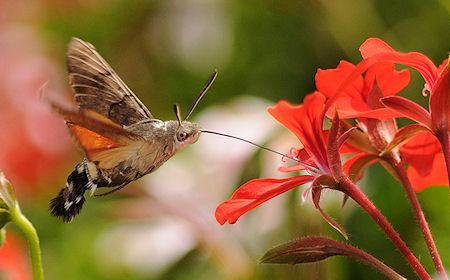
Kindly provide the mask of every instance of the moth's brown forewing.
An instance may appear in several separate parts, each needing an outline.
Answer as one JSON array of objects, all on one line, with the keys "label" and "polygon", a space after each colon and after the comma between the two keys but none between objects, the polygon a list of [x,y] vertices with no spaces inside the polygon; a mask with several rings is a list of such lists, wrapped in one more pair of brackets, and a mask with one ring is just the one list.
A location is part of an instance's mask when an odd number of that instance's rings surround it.
[{"label": "moth's brown forewing", "polygon": [[75,93],[75,100],[80,108],[93,110],[115,122],[122,125],[127,126],[134,124],[140,121],[153,118],[152,114],[145,106],[134,94],[109,65],[98,53],[92,45],[74,37],[69,45],[67,56],[67,63],[69,74],[69,81]]}]

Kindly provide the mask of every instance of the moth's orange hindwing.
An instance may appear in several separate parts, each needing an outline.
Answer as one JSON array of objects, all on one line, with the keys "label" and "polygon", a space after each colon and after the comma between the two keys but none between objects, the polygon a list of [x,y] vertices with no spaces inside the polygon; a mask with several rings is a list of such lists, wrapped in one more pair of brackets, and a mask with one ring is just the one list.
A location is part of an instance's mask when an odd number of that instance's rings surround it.
[{"label": "moth's orange hindwing", "polygon": [[98,153],[106,150],[119,147],[124,145],[120,144],[107,137],[86,128],[72,123],[67,123],[67,125],[72,134],[76,139],[77,143],[82,147],[89,159],[93,158]]}]

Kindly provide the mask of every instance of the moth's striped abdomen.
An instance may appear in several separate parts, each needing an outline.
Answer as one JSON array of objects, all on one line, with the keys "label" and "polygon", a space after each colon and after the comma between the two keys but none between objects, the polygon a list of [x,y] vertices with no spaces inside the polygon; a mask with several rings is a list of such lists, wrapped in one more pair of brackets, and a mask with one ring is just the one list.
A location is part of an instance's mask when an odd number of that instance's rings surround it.
[{"label": "moth's striped abdomen", "polygon": [[73,218],[73,217],[79,213],[85,200],[84,195],[85,191],[89,189],[95,189],[96,185],[95,180],[97,176],[97,170],[95,165],[84,160],[76,166],[75,170],[68,176],[66,184],[60,191],[58,195],[51,200],[50,205],[51,212],[54,216],[62,218],[64,222],[70,222]]}]

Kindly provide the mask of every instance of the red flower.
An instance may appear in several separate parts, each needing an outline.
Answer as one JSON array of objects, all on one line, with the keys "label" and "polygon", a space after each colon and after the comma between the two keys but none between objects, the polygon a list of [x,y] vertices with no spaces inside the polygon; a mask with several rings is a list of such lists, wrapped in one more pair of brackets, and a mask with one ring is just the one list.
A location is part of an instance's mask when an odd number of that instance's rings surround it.
[{"label": "red flower", "polygon": [[0,67],[0,128],[2,132],[0,136],[1,147],[0,152],[0,168],[14,181],[17,188],[25,190],[34,190],[42,178],[48,177],[63,160],[69,156],[67,152],[71,145],[63,124],[59,118],[53,114],[46,104],[39,99],[38,95],[39,89],[45,82],[50,80],[52,85],[58,80],[56,66],[44,55],[39,41],[32,32],[25,29],[11,30],[5,29],[0,38],[0,60],[5,67]]},{"label": "red flower", "polygon": [[330,131],[323,131],[323,126],[326,98],[319,91],[305,97],[303,105],[294,106],[285,101],[281,101],[275,106],[268,109],[269,113],[282,124],[294,133],[303,145],[305,149],[291,151],[290,155],[299,161],[299,165],[292,168],[285,168],[281,170],[290,172],[302,170],[309,174],[279,179],[268,178],[252,180],[243,185],[233,194],[231,198],[218,206],[215,213],[217,221],[222,225],[226,222],[235,223],[239,217],[266,201],[302,184],[313,182],[311,187],[313,202],[327,221],[343,234],[343,229],[321,210],[319,206],[320,193],[322,186],[333,187],[337,181],[334,179],[342,175],[338,143],[342,143],[347,135],[339,132],[339,120],[335,118]]},{"label": "red flower", "polygon": [[[410,79],[408,70],[396,71],[392,63],[385,62],[374,64],[368,68],[365,75],[354,75],[348,85],[332,105],[332,109],[327,110],[336,109],[339,113],[340,118],[344,119],[349,118],[358,118],[358,126],[361,130],[354,130],[348,140],[351,144],[359,149],[358,153],[348,160],[344,166],[345,173],[350,175],[353,180],[359,180],[362,176],[362,172],[370,165],[382,159],[379,155],[386,151],[392,141],[395,137],[397,129],[393,111],[383,106],[379,101],[382,97],[395,95],[408,85]],[[320,92],[324,93],[327,97],[332,98],[341,84],[345,81],[353,74],[357,66],[345,61],[341,61],[336,69],[318,70],[315,78],[317,87]],[[382,120],[371,118],[379,115],[383,116]]]},{"label": "red flower", "polygon": [[6,279],[22,280],[26,280],[31,279],[31,273],[29,265],[27,259],[27,255],[26,251],[23,247],[24,245],[16,238],[9,233],[8,233],[3,245],[0,248],[0,274],[6,276]]},{"label": "red flower", "polygon": [[424,95],[428,90],[431,94],[429,104],[429,112],[419,105],[403,97],[395,96],[383,98],[382,102],[387,107],[398,112],[402,115],[416,121],[435,134],[448,131],[449,126],[450,100],[448,96],[450,91],[450,79],[449,68],[447,58],[438,68],[424,55],[417,52],[403,53],[396,51],[380,39],[372,38],[365,41],[360,48],[362,54],[365,59],[375,59],[381,61],[389,61],[404,64],[414,68],[423,76],[426,82],[424,88]]},{"label": "red flower", "polygon": [[[396,51],[381,39],[372,38],[367,40],[361,45],[360,50],[365,60],[378,61],[388,61],[392,63],[400,63],[414,68],[422,75],[426,82],[424,88],[423,93],[430,92],[429,107],[428,111],[416,103],[408,99],[397,96],[382,97],[381,102],[388,108],[395,111],[401,115],[415,121],[420,125],[411,125],[403,128],[404,131],[410,131],[406,135],[402,137],[404,142],[423,130],[427,130],[434,134],[441,142],[441,145],[448,140],[450,105],[450,80],[449,67],[447,58],[438,68],[433,64],[431,60],[421,53],[415,52],[404,53]],[[414,184],[415,190],[422,190],[426,185],[441,184],[447,179],[447,173],[445,172],[444,157],[437,141],[433,141],[429,139],[429,133],[419,133],[408,146],[402,148],[405,158],[413,169],[407,172],[412,176],[411,180]],[[423,146],[421,143],[427,143],[427,148],[428,153],[424,153],[423,149],[410,149],[416,145]],[[424,165],[423,162],[428,162],[432,165]],[[432,155],[428,151],[433,151]],[[379,115],[378,118],[384,117]]]},{"label": "red flower", "polygon": [[[379,155],[391,154],[395,157],[401,157],[408,165],[408,174],[415,190],[419,191],[428,186],[440,184],[447,178],[442,152],[437,141],[432,141],[429,145],[436,145],[430,149],[436,152],[432,155],[427,154],[427,160],[421,149],[410,149],[424,141],[430,141],[425,133],[419,133],[427,129],[433,130],[432,117],[424,108],[405,98],[394,96],[409,84],[409,74],[407,70],[398,71],[394,70],[394,63],[402,63],[415,68],[423,75],[426,81],[425,89],[429,90],[433,93],[429,101],[436,100],[435,92],[443,92],[438,90],[442,79],[441,69],[445,66],[437,67],[425,56],[417,52],[409,53],[403,53],[397,52],[381,40],[372,38],[363,43],[360,50],[364,60],[356,66],[344,61],[340,63],[336,69],[319,70],[316,76],[316,82],[318,89],[331,99],[327,105],[338,110],[341,118],[359,118],[358,126],[366,133],[368,137],[359,137],[355,142],[354,135],[349,139],[350,143],[366,153],[360,153],[345,163],[344,168],[354,179],[361,177],[363,171],[367,166],[380,160]],[[417,121],[422,125],[410,125],[397,130],[394,117],[406,116]],[[441,106],[434,115],[440,115],[434,119],[440,120],[447,119],[445,106]],[[397,148],[410,140],[414,136],[414,142],[400,149],[400,155]],[[433,168],[425,168],[423,163],[429,161],[430,157]],[[437,121],[435,126],[445,129],[441,121]],[[442,100],[434,103],[438,104],[448,102]],[[444,94],[440,94],[441,99]]]}]

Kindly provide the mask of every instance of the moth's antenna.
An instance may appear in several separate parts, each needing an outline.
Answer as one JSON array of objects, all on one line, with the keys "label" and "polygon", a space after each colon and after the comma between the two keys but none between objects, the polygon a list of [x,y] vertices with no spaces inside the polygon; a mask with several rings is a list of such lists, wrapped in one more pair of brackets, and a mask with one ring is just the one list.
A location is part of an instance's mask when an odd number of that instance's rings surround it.
[{"label": "moth's antenna", "polygon": [[248,140],[235,136],[227,134],[211,131],[205,130],[201,130],[202,133],[206,133],[213,134],[226,137],[231,138],[248,143],[264,150],[280,155],[284,158],[288,158],[295,161],[301,165],[302,165],[312,171],[319,172],[319,171],[316,167],[306,163],[298,159],[286,154],[277,151],[263,146]]},{"label": "moth's antenna", "polygon": [[184,120],[187,120],[195,109],[198,104],[202,98],[206,93],[213,83],[216,78],[218,74],[217,70],[217,68],[209,78],[205,85],[198,96],[195,100],[190,109]]},{"label": "moth's antenna", "polygon": [[179,124],[180,127],[182,124],[181,118],[179,105],[175,103],[173,106],[173,109]]}]

